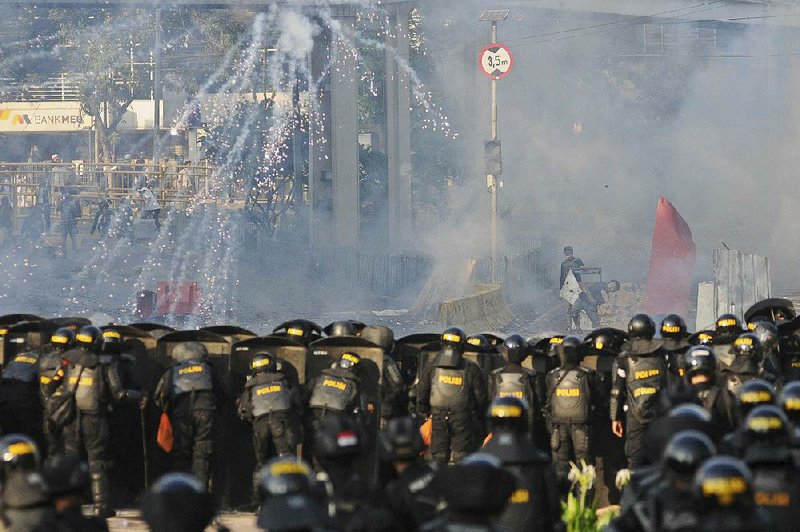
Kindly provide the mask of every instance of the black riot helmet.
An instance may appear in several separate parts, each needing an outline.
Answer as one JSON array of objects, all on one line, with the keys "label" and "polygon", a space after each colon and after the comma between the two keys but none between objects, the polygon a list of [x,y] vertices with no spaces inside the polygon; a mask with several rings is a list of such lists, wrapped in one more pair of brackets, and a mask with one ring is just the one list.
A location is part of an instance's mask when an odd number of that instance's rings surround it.
[{"label": "black riot helmet", "polygon": [[509,363],[516,364],[521,364],[527,357],[529,353],[528,344],[520,334],[512,334],[505,339],[502,346],[502,351],[506,356]]},{"label": "black riot helmet", "polygon": [[783,409],[789,420],[796,425],[800,424],[800,381],[792,381],[784,385],[778,397],[777,404],[779,406]]},{"label": "black riot helmet", "polygon": [[385,428],[381,431],[380,440],[381,455],[384,460],[394,462],[405,462],[412,461],[419,458],[424,449],[424,445],[418,429],[416,425],[411,418],[405,417],[396,417],[388,420]]},{"label": "black riot helmet", "polygon": [[76,334],[70,327],[61,327],[53,333],[50,340],[53,348],[61,351],[65,351],[74,347]]},{"label": "black riot helmet", "polygon": [[361,361],[361,357],[354,353],[348,352],[342,354],[337,364],[338,368],[349,370],[354,370]]},{"label": "black riot helmet", "polygon": [[0,460],[2,463],[2,468],[0,471],[0,481],[4,481],[12,473],[16,471],[22,471],[33,472],[38,471],[41,459],[38,448],[34,440],[27,436],[22,434],[10,434],[0,438]]},{"label": "black riot helmet", "polygon": [[79,329],[79,330],[76,336],[76,343],[78,347],[82,347],[92,352],[97,353],[101,351],[103,344],[103,332],[97,327],[92,325],[88,325]]},{"label": "black riot helmet", "polygon": [[328,336],[333,337],[339,337],[356,336],[355,328],[352,322],[348,321],[338,321],[330,324],[330,331]]},{"label": "black riot helmet", "polygon": [[192,475],[185,473],[170,473],[161,477],[144,496],[141,504],[142,516],[152,532],[171,532],[177,530],[188,532],[201,532],[206,528],[213,518],[215,512],[213,499],[198,479]]},{"label": "black riot helmet", "polygon": [[732,314],[723,314],[716,320],[716,330],[717,336],[728,337],[733,336],[733,337],[737,336],[743,332],[742,324],[738,317]]},{"label": "black riot helmet", "polygon": [[463,329],[456,327],[450,327],[443,332],[441,336],[441,343],[444,349],[451,349],[458,352],[463,353],[466,344],[467,336]]},{"label": "black riot helmet", "polygon": [[741,360],[750,360],[761,361],[762,357],[761,343],[756,335],[752,333],[745,333],[739,335],[735,340],[729,352],[737,358]]},{"label": "black riot helmet", "polygon": [[275,372],[277,369],[274,357],[270,353],[264,352],[260,352],[255,354],[254,353],[251,363],[251,370],[253,375],[265,372]]},{"label": "black riot helmet", "polygon": [[44,480],[47,494],[51,497],[57,497],[72,494],[80,495],[89,488],[91,481],[90,472],[87,464],[78,453],[71,452],[51,455],[44,462],[42,469],[42,476]]},{"label": "black riot helmet", "polygon": [[690,483],[698,467],[706,460],[716,453],[716,448],[708,436],[697,430],[683,430],[674,435],[665,447],[663,454],[663,463],[669,476],[682,480],[686,483]]},{"label": "black riot helmet", "polygon": [[714,338],[715,336],[715,332],[706,330],[707,331],[700,331],[696,333],[690,338],[690,342],[694,345],[709,346],[713,345]]},{"label": "black riot helmet", "polygon": [[566,336],[560,345],[557,350],[558,355],[561,367],[565,369],[573,369],[580,363],[580,352],[581,342],[579,338],[571,336]]},{"label": "black riot helmet", "polygon": [[684,379],[687,384],[700,390],[707,390],[713,387],[716,381],[716,356],[711,348],[703,345],[689,347],[684,355]]},{"label": "black riot helmet", "polygon": [[672,339],[682,339],[686,337],[688,333],[686,324],[682,317],[676,314],[669,314],[661,321],[660,332],[662,337]]},{"label": "black riot helmet", "polygon": [[309,493],[313,490],[314,480],[310,467],[304,461],[291,457],[278,457],[270,460],[258,474],[258,485],[259,497],[262,501],[270,497],[301,493]]},{"label": "black riot helmet", "polygon": [[496,397],[491,403],[487,412],[489,420],[493,430],[508,430],[512,432],[520,434],[525,433],[528,429],[528,407],[525,401],[516,397],[510,396],[504,397]]},{"label": "black riot helmet", "polygon": [[468,337],[466,342],[468,347],[467,346],[467,350],[480,353],[486,353],[491,351],[492,347],[491,343],[485,335],[481,334],[476,334]]},{"label": "black riot helmet", "polygon": [[105,353],[112,353],[117,354],[122,352],[124,341],[120,332],[115,329],[105,329],[102,334],[103,341],[102,350]]},{"label": "black riot helmet", "polygon": [[789,435],[788,428],[788,420],[782,409],[774,405],[767,404],[754,407],[747,415],[743,422],[743,427],[749,441],[753,442],[757,441],[778,447],[786,444]]},{"label": "black riot helmet", "polygon": [[770,405],[774,404],[776,392],[773,386],[763,379],[752,379],[745,382],[739,387],[737,397],[742,414],[745,415],[756,407],[763,405]]},{"label": "black riot helmet", "polygon": [[286,457],[271,459],[258,474],[258,492],[261,503],[257,516],[257,527],[264,530],[326,530],[330,528],[331,523],[319,496],[311,468],[305,462],[293,458]]},{"label": "black riot helmet", "polygon": [[629,321],[628,328],[628,332],[631,339],[637,338],[642,339],[652,339],[655,334],[655,323],[650,316],[643,314],[637,314]]},{"label": "black riot helmet", "polygon": [[548,340],[547,349],[547,355],[551,357],[557,357],[559,347],[564,342],[564,336],[553,336]]},{"label": "black riot helmet", "polygon": [[673,419],[678,418],[688,421],[694,421],[702,423],[711,423],[712,419],[711,414],[704,408],[698,404],[690,403],[684,403],[676,406],[669,411],[668,417]]},{"label": "black riot helmet", "polygon": [[778,327],[773,323],[766,320],[759,320],[759,321],[748,323],[748,330],[753,334],[758,337],[763,351],[772,351],[778,346]]},{"label": "black riot helmet", "polygon": [[703,463],[697,471],[694,481],[694,496],[699,511],[710,510],[733,510],[740,514],[751,510],[754,504],[752,488],[752,476],[746,465],[740,460],[730,456],[720,455],[709,458]]}]

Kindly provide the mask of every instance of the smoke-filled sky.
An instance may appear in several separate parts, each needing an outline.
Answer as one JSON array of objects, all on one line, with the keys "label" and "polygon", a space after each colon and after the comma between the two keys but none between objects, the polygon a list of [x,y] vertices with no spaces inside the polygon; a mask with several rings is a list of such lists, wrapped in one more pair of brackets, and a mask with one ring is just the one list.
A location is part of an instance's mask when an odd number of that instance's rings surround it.
[{"label": "smoke-filled sky", "polygon": [[800,256],[795,230],[799,197],[793,193],[797,157],[796,96],[799,82],[798,33],[772,27],[685,21],[678,16],[651,20],[534,9],[535,3],[450,2],[439,2],[424,8],[429,50],[442,59],[437,63],[446,103],[465,153],[474,153],[474,183],[488,210],[488,195],[483,192],[481,141],[489,136],[489,81],[477,72],[477,51],[490,40],[490,23],[476,21],[482,8],[510,8],[509,19],[499,23],[499,41],[508,44],[516,57],[512,74],[499,82],[499,136],[503,143],[504,165],[502,206],[507,241],[513,242],[536,236],[551,237],[561,244],[571,244],[587,264],[604,266],[605,278],[645,281],[657,196],[667,196],[691,226],[698,249],[698,278],[710,278],[711,250],[724,242],[730,247],[771,257],[774,291],[792,290],[798,280],[794,265]]}]

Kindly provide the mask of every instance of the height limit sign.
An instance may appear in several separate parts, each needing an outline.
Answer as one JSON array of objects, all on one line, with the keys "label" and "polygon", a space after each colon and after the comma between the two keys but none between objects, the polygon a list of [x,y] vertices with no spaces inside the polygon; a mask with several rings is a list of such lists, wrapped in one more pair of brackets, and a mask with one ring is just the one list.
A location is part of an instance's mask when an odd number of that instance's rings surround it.
[{"label": "height limit sign", "polygon": [[484,47],[479,54],[479,66],[484,75],[493,80],[497,80],[502,78],[509,74],[512,70],[514,61],[510,50],[506,45],[498,43],[493,43]]}]

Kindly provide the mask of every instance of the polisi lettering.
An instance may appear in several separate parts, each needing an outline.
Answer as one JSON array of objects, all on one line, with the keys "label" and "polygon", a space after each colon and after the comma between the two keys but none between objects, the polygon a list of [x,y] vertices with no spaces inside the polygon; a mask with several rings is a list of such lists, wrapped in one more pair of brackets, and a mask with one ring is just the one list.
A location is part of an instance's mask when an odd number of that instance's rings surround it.
[{"label": "polisi lettering", "polygon": [[38,361],[38,359],[34,357],[20,355],[14,358],[15,362],[17,362],[29,364],[36,364]]},{"label": "polisi lettering", "polygon": [[280,385],[270,385],[272,386],[267,386],[260,388],[256,390],[256,395],[265,395],[280,392],[282,388]]},{"label": "polisi lettering", "polygon": [[657,394],[658,390],[654,387],[643,387],[635,390],[634,391],[634,397],[638,397]]},{"label": "polisi lettering", "polygon": [[323,387],[330,387],[338,389],[344,391],[347,386],[345,382],[329,379],[324,379],[322,383]]},{"label": "polisi lettering", "polygon": [[758,506],[774,506],[785,507],[791,505],[791,498],[789,492],[773,492],[773,493],[761,491],[756,491],[755,496],[755,501]]},{"label": "polisi lettering", "polygon": [[576,388],[570,388],[564,389],[560,388],[556,390],[556,397],[580,397],[580,389]]},{"label": "polisi lettering", "polygon": [[641,370],[635,372],[634,377],[636,380],[647,379],[647,378],[660,375],[660,369],[650,369],[648,370]]},{"label": "polisi lettering", "polygon": [[190,366],[179,370],[179,374],[183,375],[184,374],[202,373],[204,370],[203,366],[199,365],[194,365],[196,366]]},{"label": "polisi lettering", "polygon": [[522,391],[517,391],[515,392],[501,392],[497,395],[500,397],[514,397],[520,399],[524,399],[524,395]]},{"label": "polisi lettering", "polygon": [[509,504],[524,504],[530,502],[530,495],[529,490],[525,489],[518,489],[513,492],[509,498]]},{"label": "polisi lettering", "polygon": [[446,384],[452,385],[459,386],[463,385],[463,377],[456,376],[440,375],[439,378],[439,382]]}]

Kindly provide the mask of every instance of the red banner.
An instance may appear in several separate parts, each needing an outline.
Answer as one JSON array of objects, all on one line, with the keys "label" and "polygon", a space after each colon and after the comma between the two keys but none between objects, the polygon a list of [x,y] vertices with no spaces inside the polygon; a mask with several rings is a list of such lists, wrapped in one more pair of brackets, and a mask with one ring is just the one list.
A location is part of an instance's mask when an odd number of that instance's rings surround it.
[{"label": "red banner", "polygon": [[202,297],[202,292],[196,282],[176,282],[160,281],[157,285],[157,315],[174,315],[179,316],[193,314],[197,314]]},{"label": "red banner", "polygon": [[663,197],[659,197],[656,213],[656,221],[652,241],[652,250],[650,259],[645,310],[648,314],[662,314],[675,313],[685,317],[688,313],[693,277],[696,249],[689,226],[669,201]]}]

